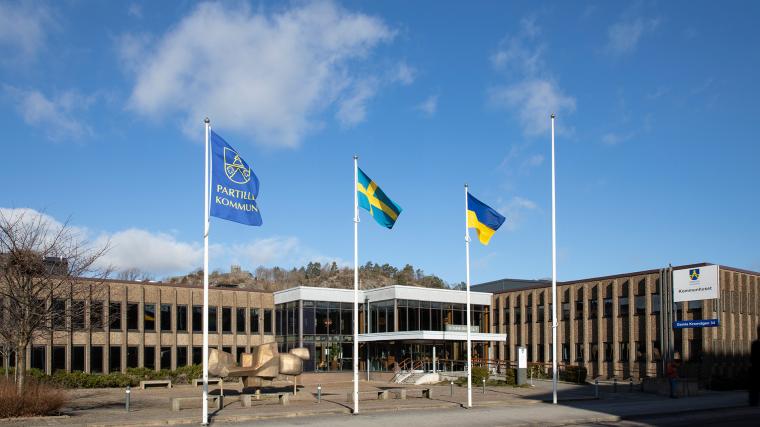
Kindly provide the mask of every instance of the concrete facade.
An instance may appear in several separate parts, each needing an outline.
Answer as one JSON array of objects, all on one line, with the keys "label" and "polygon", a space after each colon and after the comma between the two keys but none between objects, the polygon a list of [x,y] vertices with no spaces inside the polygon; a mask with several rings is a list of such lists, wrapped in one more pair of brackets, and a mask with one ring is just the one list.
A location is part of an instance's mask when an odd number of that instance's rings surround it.
[{"label": "concrete facade", "polygon": [[[620,378],[637,378],[662,375],[663,359],[676,354],[692,369],[692,375],[706,378],[714,375],[731,376],[747,370],[751,342],[756,339],[760,316],[760,273],[721,266],[719,276],[721,299],[676,303],[675,318],[679,320],[706,319],[720,319],[720,327],[685,329],[672,329],[669,324],[664,324],[660,306],[661,270],[654,270],[557,283],[558,359],[559,364],[586,366],[589,377]],[[474,286],[474,290],[494,292],[492,307],[492,332],[507,334],[507,343],[494,343],[495,358],[504,361],[516,362],[518,345],[528,347],[529,362],[550,362],[552,349],[551,312],[551,281],[505,280]],[[664,341],[672,342],[670,354]],[[700,267],[706,264],[672,268]],[[672,334],[663,341],[661,334]]]}]

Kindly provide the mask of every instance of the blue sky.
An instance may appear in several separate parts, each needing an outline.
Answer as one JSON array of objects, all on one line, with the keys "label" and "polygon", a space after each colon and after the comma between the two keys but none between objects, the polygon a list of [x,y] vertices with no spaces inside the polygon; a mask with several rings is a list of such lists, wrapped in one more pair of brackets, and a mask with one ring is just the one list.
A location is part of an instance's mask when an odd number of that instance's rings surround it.
[{"label": "blue sky", "polygon": [[211,221],[212,268],[302,265],[310,260],[352,263],[352,155],[359,154],[361,166],[404,210],[393,230],[378,227],[366,213],[360,226],[360,262],[412,264],[453,283],[464,280],[463,183],[468,182],[474,195],[506,215],[507,222],[486,247],[472,244],[472,283],[507,277],[536,278],[551,276],[549,113],[557,112],[557,186],[558,278],[564,280],[702,261],[760,270],[757,184],[760,180],[757,131],[760,48],[757,2],[439,2],[97,2],[93,1],[27,2],[0,2],[0,125],[3,130],[0,205],[5,215],[45,213],[53,221],[68,220],[94,243],[112,242],[106,261],[119,269],[138,268],[159,277],[186,272],[202,264],[203,117],[210,116],[213,128],[241,153],[262,181],[259,203],[265,225],[257,229],[219,220]]}]

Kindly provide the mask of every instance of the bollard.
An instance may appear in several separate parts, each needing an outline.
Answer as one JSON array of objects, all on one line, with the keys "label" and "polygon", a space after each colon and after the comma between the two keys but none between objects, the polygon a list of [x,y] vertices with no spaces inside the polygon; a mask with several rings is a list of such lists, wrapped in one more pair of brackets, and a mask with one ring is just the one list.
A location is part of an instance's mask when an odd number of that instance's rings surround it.
[{"label": "bollard", "polygon": [[453,386],[454,382],[452,381],[450,381],[450,395],[453,396]]},{"label": "bollard", "polygon": [[317,391],[317,395],[318,403],[321,403],[321,395],[322,389],[321,384],[318,384]]},{"label": "bollard", "polygon": [[613,392],[616,393],[617,393],[617,379],[615,378],[613,378]]},{"label": "bollard", "polygon": [[125,406],[126,412],[129,412],[130,410],[130,401],[131,391],[131,387],[128,385],[125,392]]},{"label": "bollard", "polygon": [[484,377],[482,380],[483,392],[484,395],[486,392],[486,380]]},{"label": "bollard", "polygon": [[629,392],[633,392],[633,390],[634,384],[633,386],[633,381],[632,376],[629,380]]},{"label": "bollard", "polygon": [[594,384],[594,394],[596,399],[600,398],[599,397],[599,382],[598,378],[596,378]]}]

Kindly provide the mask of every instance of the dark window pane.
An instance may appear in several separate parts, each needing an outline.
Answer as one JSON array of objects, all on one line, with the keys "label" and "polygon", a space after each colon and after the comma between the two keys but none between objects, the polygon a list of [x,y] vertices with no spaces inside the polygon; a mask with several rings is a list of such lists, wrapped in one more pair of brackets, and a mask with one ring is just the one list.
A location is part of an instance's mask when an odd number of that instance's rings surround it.
[{"label": "dark window pane", "polygon": [[138,346],[128,346],[127,349],[126,360],[127,368],[136,368],[139,366],[138,351]]},{"label": "dark window pane", "polygon": [[66,370],[66,347],[62,346],[54,346],[52,353],[52,371],[54,372],[60,370]]},{"label": "dark window pane", "polygon": [[197,346],[192,348],[192,363],[196,365],[198,365],[202,364],[202,356],[203,352],[202,351],[202,347],[197,347]]},{"label": "dark window pane", "polygon": [[171,347],[160,347],[160,369],[164,369],[171,370]]},{"label": "dark window pane", "polygon": [[603,299],[604,307],[603,306],[604,313],[604,317],[611,317],[613,313],[613,303],[612,298],[605,298]]},{"label": "dark window pane", "polygon": [[72,300],[70,306],[72,328],[75,330],[81,330],[85,329],[85,308],[86,306],[85,301],[79,300]]},{"label": "dark window pane", "polygon": [[92,329],[104,329],[104,301],[91,301],[90,310],[90,324]]},{"label": "dark window pane", "polygon": [[[127,311],[126,315],[127,319],[127,330],[138,330],[138,313],[139,305],[136,303],[127,303]],[[127,353],[129,354],[129,350]]]},{"label": "dark window pane", "polygon": [[651,312],[654,313],[659,313],[660,311],[660,295],[658,294],[652,294],[651,297]]},{"label": "dark window pane", "polygon": [[121,372],[121,346],[110,346],[109,353],[109,372]]},{"label": "dark window pane", "polygon": [[195,305],[192,308],[192,332],[202,332],[203,328],[202,318],[203,308],[204,307]]},{"label": "dark window pane", "polygon": [[208,309],[209,329],[209,333],[216,333],[218,332],[217,323],[217,307],[215,306],[209,306]]},{"label": "dark window pane", "polygon": [[155,351],[155,347],[149,346],[145,346],[144,349],[144,367],[150,369],[155,369],[155,355],[156,357]]},{"label": "dark window pane", "polygon": [[231,307],[222,307],[222,333],[232,333],[232,311]]},{"label": "dark window pane", "polygon": [[90,371],[93,373],[103,373],[103,346],[92,346],[90,349]]},{"label": "dark window pane", "polygon": [[57,330],[62,330],[66,329],[66,301],[62,299],[54,299],[51,304],[53,328]]},{"label": "dark window pane", "polygon": [[144,304],[144,331],[148,332],[149,331],[156,331],[156,309],[155,304]]},{"label": "dark window pane", "polygon": [[236,347],[236,356],[237,362],[240,366],[242,360],[242,356],[244,352],[245,354],[245,347]]},{"label": "dark window pane", "polygon": [[176,330],[179,332],[187,332],[187,305],[176,305]]},{"label": "dark window pane", "polygon": [[245,324],[245,319],[246,309],[244,308],[237,308],[236,311],[236,331],[239,333],[245,333],[246,323]]},{"label": "dark window pane", "polygon": [[259,310],[254,308],[250,310],[250,319],[249,317],[250,325],[250,333],[253,334],[258,334],[260,330],[259,325]]},{"label": "dark window pane", "polygon": [[109,326],[111,330],[118,331],[122,330],[121,302],[111,302],[109,305]]},{"label": "dark window pane", "polygon": [[178,368],[184,366],[186,366],[188,361],[187,356],[187,347],[183,346],[181,346],[176,348],[176,367]]},{"label": "dark window pane", "polygon": [[84,372],[84,346],[79,345],[75,345],[75,346],[71,348],[71,372],[77,371]]},{"label": "dark window pane", "polygon": [[646,310],[646,297],[643,295],[637,295],[639,296],[635,296],[635,314],[638,315],[644,315]]},{"label": "dark window pane", "polygon": [[161,331],[171,331],[171,304],[161,304],[160,320],[161,326]]},{"label": "dark window pane", "polygon": [[33,346],[32,348],[31,363],[31,367],[37,369],[41,369],[39,370],[45,371],[46,367],[45,365],[46,361],[46,346]]},{"label": "dark window pane", "polygon": [[264,312],[264,333],[267,334],[271,334],[273,333],[272,324],[272,310],[270,309],[265,309]]}]

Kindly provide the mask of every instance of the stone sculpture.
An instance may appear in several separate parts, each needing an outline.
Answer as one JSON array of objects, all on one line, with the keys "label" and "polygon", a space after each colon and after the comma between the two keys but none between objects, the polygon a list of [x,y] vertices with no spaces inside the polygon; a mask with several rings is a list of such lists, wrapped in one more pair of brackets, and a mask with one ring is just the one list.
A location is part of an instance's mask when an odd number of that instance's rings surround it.
[{"label": "stone sculpture", "polygon": [[211,349],[209,355],[209,374],[220,377],[243,377],[244,387],[260,387],[262,379],[271,381],[281,375],[297,376],[303,373],[303,361],[309,359],[310,355],[308,348],[295,348],[284,354],[278,353],[277,343],[268,343],[252,347],[252,352],[242,354],[240,367],[236,364],[232,354],[215,349]]}]

